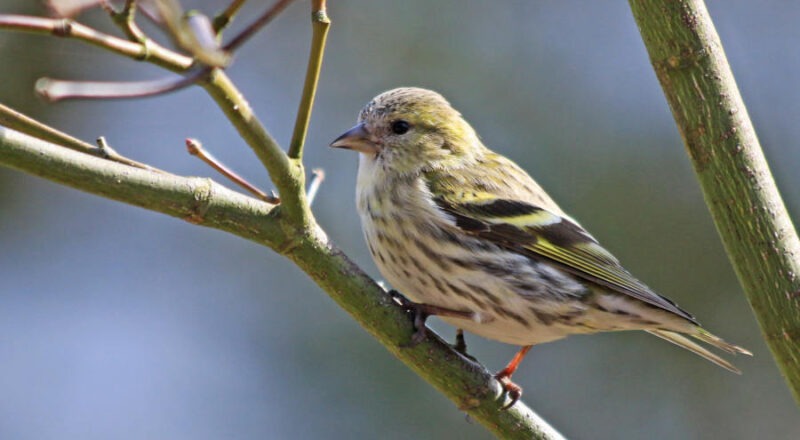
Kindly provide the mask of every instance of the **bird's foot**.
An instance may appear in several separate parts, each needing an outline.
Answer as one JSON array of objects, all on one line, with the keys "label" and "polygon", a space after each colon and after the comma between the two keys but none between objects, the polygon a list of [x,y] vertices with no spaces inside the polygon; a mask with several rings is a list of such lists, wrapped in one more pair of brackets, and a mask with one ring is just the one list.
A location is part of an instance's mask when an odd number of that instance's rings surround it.
[{"label": "bird's foot", "polygon": [[409,343],[400,345],[405,348],[413,347],[417,345],[425,339],[427,335],[427,328],[425,324],[428,317],[436,315],[454,317],[468,319],[472,319],[473,315],[471,312],[465,312],[427,304],[417,303],[410,300],[394,289],[389,291],[389,293],[397,304],[412,313],[415,332],[413,333]]},{"label": "bird's foot", "polygon": [[424,304],[416,303],[410,300],[400,293],[399,291],[392,289],[389,292],[395,302],[406,310],[412,314],[414,328],[415,330],[408,343],[401,344],[401,347],[406,348],[414,347],[423,341],[427,335],[427,328],[425,323],[430,314],[427,312]]},{"label": "bird's foot", "polygon": [[494,375],[495,379],[499,381],[506,395],[511,399],[510,403],[505,405],[500,409],[503,411],[510,409],[520,398],[522,394],[522,388],[511,381],[511,377],[519,366],[523,359],[532,347],[533,346],[529,345],[520,348],[520,349],[504,369]]},{"label": "bird's foot", "polygon": [[521,398],[523,389],[518,385],[511,381],[511,375],[503,375],[504,371],[502,371],[495,375],[495,379],[499,381],[503,389],[505,394],[510,398],[510,402],[505,405],[501,408],[501,412],[509,409]]}]

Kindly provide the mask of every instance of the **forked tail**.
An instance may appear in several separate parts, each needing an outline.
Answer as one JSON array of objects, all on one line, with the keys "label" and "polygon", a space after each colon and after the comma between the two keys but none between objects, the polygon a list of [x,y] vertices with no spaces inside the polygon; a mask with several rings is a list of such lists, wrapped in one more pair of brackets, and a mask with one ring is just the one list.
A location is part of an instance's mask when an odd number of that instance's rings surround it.
[{"label": "forked tail", "polygon": [[[680,333],[660,329],[658,330],[647,330],[648,332],[694,353],[728,370],[737,374],[741,374],[741,371],[728,361],[689,339]],[[752,353],[741,347],[729,343],[701,328],[697,328],[697,333],[690,335],[701,341],[732,354],[744,354],[752,356]]]}]

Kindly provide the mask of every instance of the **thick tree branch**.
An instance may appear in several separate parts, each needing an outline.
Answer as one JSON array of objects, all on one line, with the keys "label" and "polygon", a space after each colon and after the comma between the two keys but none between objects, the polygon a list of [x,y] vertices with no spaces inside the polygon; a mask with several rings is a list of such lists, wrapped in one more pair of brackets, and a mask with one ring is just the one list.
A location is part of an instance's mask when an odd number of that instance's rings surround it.
[{"label": "thick tree branch", "polygon": [[431,331],[427,340],[412,348],[401,348],[409,339],[414,330],[410,319],[377,284],[328,241],[324,233],[312,220],[309,229],[286,228],[286,217],[277,214],[278,207],[233,192],[208,179],[180,177],[131,167],[66,149],[0,126],[0,164],[87,192],[166,214],[197,224],[222,230],[267,246],[289,258],[310,276],[342,307],[393,354],[453,401],[464,411],[499,437],[511,439],[562,439],[558,433],[520,401],[507,411],[499,411],[505,402],[499,385],[485,368],[464,358]]},{"label": "thick tree branch", "polygon": [[[201,70],[197,81],[212,97],[267,169],[282,198],[280,205],[268,204],[233,192],[207,179],[182,177],[128,166],[82,153],[97,154],[81,142],[61,134],[54,138],[37,126],[32,133],[40,138],[63,142],[83,152],[75,152],[0,126],[0,164],[88,192],[183,219],[193,223],[226,231],[264,245],[289,258],[314,279],[338,303],[397,357],[438,389],[472,417],[500,437],[514,439],[558,439],[563,438],[520,401],[508,411],[498,411],[506,403],[499,384],[485,368],[462,357],[432,332],[427,340],[412,348],[403,348],[414,329],[408,316],[381,288],[329,242],[310,211],[305,190],[305,178],[301,157],[323,54],[325,38],[329,24],[322,0],[312,1],[314,33],[307,75],[289,156],[285,153],[256,117],[248,103],[221,69],[206,67]],[[193,65],[190,59],[144,40],[128,41],[99,32],[72,21],[0,15],[0,27],[76,38],[136,59],[145,59],[174,71],[184,71]],[[280,0],[250,29],[257,29],[272,18],[292,0]],[[245,32],[245,37],[234,39],[233,48],[250,34]]]},{"label": "thick tree branch", "polygon": [[800,329],[800,242],[774,181],[725,56],[720,40],[702,0],[691,0],[667,2],[656,0],[630,0],[632,11],[702,187],[703,193],[729,257],[759,322],[766,341],[796,398],[800,403],[800,345],[797,341]]},{"label": "thick tree branch", "polygon": [[87,192],[182,219],[192,223],[223,230],[273,248],[286,247],[289,237],[285,235],[274,215],[275,206],[234,192],[206,178],[190,178],[136,168],[73,151],[0,126],[0,164]]}]

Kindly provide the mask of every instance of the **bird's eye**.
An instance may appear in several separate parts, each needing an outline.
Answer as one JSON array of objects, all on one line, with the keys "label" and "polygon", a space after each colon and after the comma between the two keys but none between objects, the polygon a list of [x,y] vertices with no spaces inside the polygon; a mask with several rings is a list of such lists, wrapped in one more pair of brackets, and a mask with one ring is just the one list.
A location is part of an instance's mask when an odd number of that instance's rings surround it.
[{"label": "bird's eye", "polygon": [[405,134],[410,129],[410,125],[407,121],[403,120],[397,120],[391,123],[391,128],[392,132],[399,135]]}]

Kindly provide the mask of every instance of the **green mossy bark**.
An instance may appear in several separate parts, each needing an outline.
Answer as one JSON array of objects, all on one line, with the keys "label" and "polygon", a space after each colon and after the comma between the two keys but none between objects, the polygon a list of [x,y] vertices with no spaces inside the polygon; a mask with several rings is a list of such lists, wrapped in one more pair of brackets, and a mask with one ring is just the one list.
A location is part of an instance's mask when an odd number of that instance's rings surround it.
[{"label": "green mossy bark", "polygon": [[702,0],[630,0],[632,11],[701,185],[704,196],[727,252],[761,327],[764,336],[797,401],[800,402],[800,256],[800,242],[776,186],[727,61],[720,40]]},{"label": "green mossy bark", "polygon": [[485,368],[462,357],[431,331],[427,339],[413,348],[401,348],[408,343],[413,330],[409,316],[371,279],[330,242],[311,216],[308,230],[299,228],[276,206],[248,197],[227,189],[209,179],[178,176],[135,168],[67,149],[0,126],[0,164],[87,192],[169,215],[196,224],[222,230],[266,246],[292,260],[303,270],[362,326],[398,358],[439,390],[460,408],[500,438],[554,440],[563,438],[521,401],[508,411],[499,410],[504,403],[499,386]]}]

